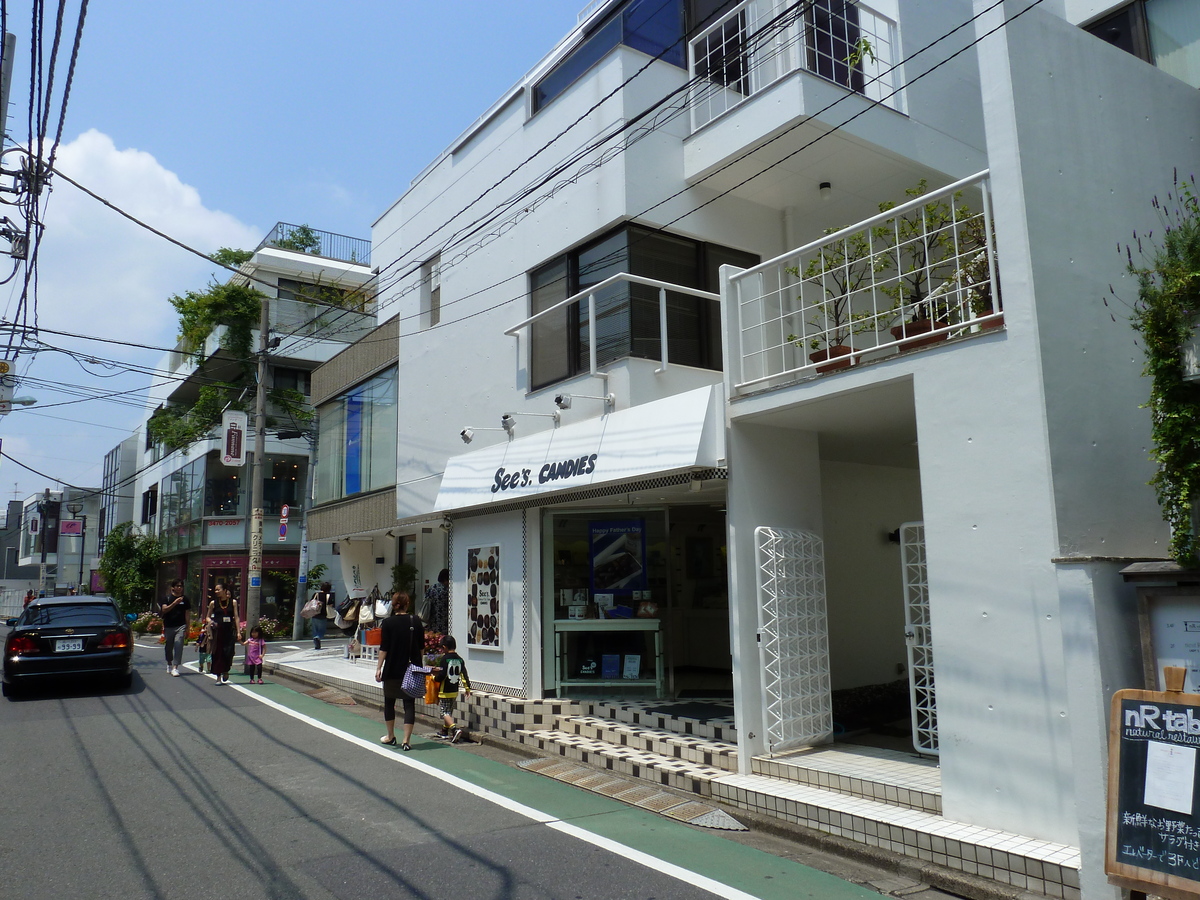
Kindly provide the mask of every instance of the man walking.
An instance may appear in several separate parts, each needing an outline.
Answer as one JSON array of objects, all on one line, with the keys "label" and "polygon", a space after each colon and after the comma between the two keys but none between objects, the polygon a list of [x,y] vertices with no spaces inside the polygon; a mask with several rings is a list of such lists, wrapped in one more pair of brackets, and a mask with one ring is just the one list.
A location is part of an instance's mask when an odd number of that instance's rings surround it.
[{"label": "man walking", "polygon": [[183,660],[183,649],[188,629],[190,617],[190,603],[184,595],[183,581],[176,579],[169,584],[169,597],[158,605],[158,611],[163,623],[166,659],[169,671],[172,676],[179,676],[179,666]]}]

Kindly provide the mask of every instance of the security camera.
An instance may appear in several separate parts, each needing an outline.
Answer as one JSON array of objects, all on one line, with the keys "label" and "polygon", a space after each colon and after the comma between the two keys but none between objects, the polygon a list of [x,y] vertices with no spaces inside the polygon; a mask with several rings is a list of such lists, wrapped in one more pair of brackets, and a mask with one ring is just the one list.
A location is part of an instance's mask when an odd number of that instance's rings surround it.
[{"label": "security camera", "polygon": [[562,410],[571,409],[572,398],[570,394],[559,394],[554,397],[554,402],[558,409]]},{"label": "security camera", "polygon": [[510,435],[512,435],[515,428],[515,417],[509,414],[504,414],[501,418],[501,427]]},{"label": "security camera", "polygon": [[451,523],[449,519],[445,519],[439,523],[439,528],[443,531],[448,533],[451,529]]},{"label": "security camera", "polygon": [[460,436],[464,443],[469,444],[473,440],[474,432],[469,426],[460,432]]}]

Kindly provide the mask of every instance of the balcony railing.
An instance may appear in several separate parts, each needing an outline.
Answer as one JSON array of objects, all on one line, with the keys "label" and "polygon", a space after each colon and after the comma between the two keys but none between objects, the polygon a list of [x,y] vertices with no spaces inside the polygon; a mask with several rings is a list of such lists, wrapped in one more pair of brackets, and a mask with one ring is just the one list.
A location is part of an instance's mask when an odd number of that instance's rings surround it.
[{"label": "balcony railing", "polygon": [[689,72],[693,84],[690,99],[693,132],[793,72],[804,69],[893,108],[899,108],[896,30],[896,23],[863,4],[841,0],[746,0],[714,23],[689,43]]},{"label": "balcony railing", "polygon": [[679,294],[712,301],[719,301],[719,294],[626,273],[618,273],[533,315],[505,331],[507,335],[516,336],[522,330],[577,303],[581,305],[581,319],[587,323],[589,369],[591,375],[597,375],[600,356],[598,352],[598,308],[597,297],[603,298],[606,289],[621,282],[658,289],[659,331],[658,340],[660,365],[655,371],[656,375],[669,369],[668,295]]},{"label": "balcony railing", "polygon": [[296,225],[279,222],[255,250],[268,246],[369,266],[371,249],[370,241],[310,228],[306,225]]},{"label": "balcony railing", "polygon": [[865,360],[939,342],[949,337],[977,332],[1003,323],[995,258],[988,174],[987,170],[939,190],[920,194],[908,202],[729,278],[726,299],[735,306],[736,341],[732,346],[731,379],[737,392],[761,387],[775,379],[782,380],[849,367]]}]

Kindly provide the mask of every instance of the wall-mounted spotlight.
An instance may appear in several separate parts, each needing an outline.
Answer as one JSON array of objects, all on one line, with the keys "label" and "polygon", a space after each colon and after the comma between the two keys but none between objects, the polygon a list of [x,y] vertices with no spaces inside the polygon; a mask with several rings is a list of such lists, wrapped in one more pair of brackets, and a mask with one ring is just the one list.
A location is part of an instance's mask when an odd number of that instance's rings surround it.
[{"label": "wall-mounted spotlight", "polygon": [[449,519],[443,519],[439,524],[440,529],[445,532],[449,532],[451,530],[452,524]]},{"label": "wall-mounted spotlight", "polygon": [[559,410],[571,408],[573,398],[600,400],[604,402],[606,410],[610,411],[615,408],[615,395],[612,393],[608,393],[602,396],[593,395],[567,394],[565,393],[554,396],[554,401]]},{"label": "wall-mounted spotlight", "polygon": [[827,200],[831,198],[832,192],[832,187],[830,182],[821,182],[819,186],[819,192],[822,200]]},{"label": "wall-mounted spotlight", "polygon": [[460,436],[464,443],[469,444],[473,440],[474,434],[474,430],[468,426],[460,432]]},{"label": "wall-mounted spotlight", "polygon": [[501,426],[510,438],[514,436],[516,423],[516,416],[525,416],[551,418],[556,428],[561,421],[560,412],[557,410],[548,414],[538,413],[516,412],[506,413],[501,416]]}]

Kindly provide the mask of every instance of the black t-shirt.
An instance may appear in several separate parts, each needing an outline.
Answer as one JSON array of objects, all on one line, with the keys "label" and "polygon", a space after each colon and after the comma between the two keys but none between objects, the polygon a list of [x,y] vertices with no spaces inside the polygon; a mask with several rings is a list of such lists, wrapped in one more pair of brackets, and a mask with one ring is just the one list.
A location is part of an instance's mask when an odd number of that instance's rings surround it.
[{"label": "black t-shirt", "polygon": [[403,677],[410,662],[415,665],[421,665],[424,643],[424,630],[419,618],[408,614],[384,618],[382,625],[380,650],[386,652],[383,673],[384,680],[398,679]]},{"label": "black t-shirt", "polygon": [[186,625],[187,613],[190,608],[190,603],[184,595],[181,603],[170,610],[163,611],[167,605],[173,602],[174,598],[170,597],[160,602],[159,607],[164,627],[175,628]]}]

